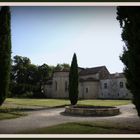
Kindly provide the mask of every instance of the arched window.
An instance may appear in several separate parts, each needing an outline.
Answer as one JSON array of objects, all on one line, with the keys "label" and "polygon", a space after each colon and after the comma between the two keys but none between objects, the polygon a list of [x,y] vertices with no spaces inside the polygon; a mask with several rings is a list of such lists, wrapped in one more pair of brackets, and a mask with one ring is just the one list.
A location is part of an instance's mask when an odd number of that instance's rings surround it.
[{"label": "arched window", "polygon": [[55,89],[57,92],[57,81],[55,81]]},{"label": "arched window", "polygon": [[68,83],[69,82],[65,81],[65,91],[68,91]]},{"label": "arched window", "polygon": [[86,93],[88,93],[88,88],[86,88]]}]

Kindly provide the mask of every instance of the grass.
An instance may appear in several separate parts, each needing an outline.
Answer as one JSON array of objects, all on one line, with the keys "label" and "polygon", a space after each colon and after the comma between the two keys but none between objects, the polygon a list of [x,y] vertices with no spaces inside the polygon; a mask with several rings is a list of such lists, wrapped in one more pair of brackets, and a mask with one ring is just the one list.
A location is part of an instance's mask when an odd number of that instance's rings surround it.
[{"label": "grass", "polygon": [[[0,120],[5,119],[16,118],[25,115],[25,114],[21,112],[24,110],[28,111],[26,110],[30,109],[28,110],[32,109],[32,106],[35,109],[39,107],[52,107],[61,106],[70,105],[70,101],[65,99],[25,99],[11,98],[7,98],[6,100],[0,109]],[[129,100],[79,100],[78,103],[78,105],[86,105],[103,106],[114,106],[123,105],[131,103],[131,101]]]},{"label": "grass", "polygon": [[[71,102],[67,99],[68,100],[64,99],[23,99],[11,98],[7,98],[5,102],[5,105],[3,106],[7,106],[8,104],[11,105],[11,104],[15,105],[30,106],[46,107],[53,107],[58,106],[69,105],[70,103]],[[103,106],[114,106],[123,105],[131,103],[131,101],[129,100],[79,100],[78,103],[80,105],[88,105]]]},{"label": "grass", "polygon": [[26,99],[12,98],[7,98],[5,102],[7,104],[13,104],[27,106],[31,106],[46,107],[51,107],[64,105],[68,105],[70,104],[69,100],[59,99]]},{"label": "grass", "polygon": [[20,113],[0,113],[0,120],[11,119],[17,118],[22,116],[26,116],[24,114]]},{"label": "grass", "polygon": [[81,100],[77,103],[80,105],[87,105],[100,106],[116,106],[129,104],[132,102],[129,100]]},{"label": "grass", "polygon": [[115,122],[102,121],[98,121],[96,122],[79,122],[67,123],[56,125],[54,126],[41,128],[24,132],[22,133],[27,134],[27,133],[30,134],[130,134],[139,133],[139,130],[133,129],[132,127],[126,126],[125,126],[122,124],[117,125],[117,123]]},{"label": "grass", "polygon": [[23,116],[27,115],[26,114],[21,112],[18,108],[12,108],[0,107],[0,120],[9,119],[17,118]]},{"label": "grass", "polygon": [[[138,132],[134,129],[133,131],[131,127],[123,126],[123,123],[119,125],[113,122],[105,122],[101,121],[103,122],[83,122],[67,123],[53,126],[49,127],[40,128],[35,130],[31,130],[27,132],[23,132],[23,133],[34,134],[110,134],[115,133],[113,134],[128,133]],[[52,107],[56,106],[69,105],[70,103],[70,101],[69,100],[61,99],[23,99],[11,98],[7,98],[4,104],[0,108],[0,120],[7,119],[15,118],[26,115],[27,114],[22,113],[22,109],[27,106],[28,107],[33,107],[31,106],[40,107]],[[112,106],[125,105],[131,103],[131,101],[129,100],[79,100],[78,103],[78,105],[85,105],[104,106]]]}]

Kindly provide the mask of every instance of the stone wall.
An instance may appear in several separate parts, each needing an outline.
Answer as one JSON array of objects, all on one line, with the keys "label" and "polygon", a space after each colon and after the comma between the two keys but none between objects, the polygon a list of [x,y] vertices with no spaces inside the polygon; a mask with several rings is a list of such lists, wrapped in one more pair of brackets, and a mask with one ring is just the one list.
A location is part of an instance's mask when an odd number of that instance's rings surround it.
[{"label": "stone wall", "polygon": [[[94,99],[98,98],[107,99],[131,99],[132,97],[131,93],[130,92],[126,87],[126,80],[122,74],[121,75],[117,74],[113,74],[109,75],[109,73],[106,69],[102,69],[100,72],[95,74],[79,75],[79,80],[80,80],[78,89],[79,91],[79,99]],[[44,92],[47,98],[68,98],[69,96],[68,88],[69,84],[69,72],[67,71],[58,71],[60,72],[55,72],[53,75],[52,84],[46,85],[43,86],[44,90]]]},{"label": "stone wall", "polygon": [[132,97],[132,96],[129,90],[127,89],[125,83],[126,85],[126,79],[124,78],[117,78],[113,79],[108,79],[100,80],[101,87],[99,88],[101,88],[101,92],[100,93],[99,98],[104,98],[119,99],[131,99]]},{"label": "stone wall", "polygon": [[52,97],[57,98],[68,98],[68,92],[69,78],[69,72],[55,72],[53,76],[52,91]]},{"label": "stone wall", "polygon": [[96,99],[98,97],[99,93],[99,82],[97,81],[87,81],[85,82],[79,83],[79,98],[86,99]]},{"label": "stone wall", "polygon": [[92,74],[81,76],[79,76],[79,78],[84,79],[93,78],[99,80],[99,73],[95,73],[97,74]]}]

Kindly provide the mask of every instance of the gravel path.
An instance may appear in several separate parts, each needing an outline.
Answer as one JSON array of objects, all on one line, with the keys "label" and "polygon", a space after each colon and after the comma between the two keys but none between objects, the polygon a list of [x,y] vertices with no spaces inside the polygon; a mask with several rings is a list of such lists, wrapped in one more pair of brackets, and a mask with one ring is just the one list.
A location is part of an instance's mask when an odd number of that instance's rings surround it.
[{"label": "gravel path", "polygon": [[131,104],[127,105],[119,106],[121,113],[120,115],[109,117],[92,117],[68,116],[63,115],[62,113],[64,110],[64,108],[48,109],[38,111],[34,111],[28,112],[28,116],[17,118],[16,119],[2,120],[0,122],[0,133],[3,134],[13,134],[22,132],[25,130],[29,130],[37,128],[45,127],[63,123],[68,122],[84,121],[88,121],[107,120],[111,120],[117,122],[118,124],[122,124],[122,123],[127,126],[134,126],[134,130],[135,129],[139,128],[140,124],[140,120],[138,116],[134,107],[134,105]]}]

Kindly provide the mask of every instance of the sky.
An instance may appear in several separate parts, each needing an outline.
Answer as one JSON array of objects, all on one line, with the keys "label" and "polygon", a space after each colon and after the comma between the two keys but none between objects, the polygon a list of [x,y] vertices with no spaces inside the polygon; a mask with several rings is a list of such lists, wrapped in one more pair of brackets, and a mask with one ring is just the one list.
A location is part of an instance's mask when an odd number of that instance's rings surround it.
[{"label": "sky", "polygon": [[122,30],[119,25],[119,23],[116,19],[116,7],[100,7],[96,6],[86,7],[60,7],[56,6],[44,7],[11,7],[11,16],[12,50],[12,56],[18,55],[23,56],[30,58],[31,62],[37,65],[41,65],[45,63],[49,65],[56,65],[59,63],[66,63],[71,64],[72,57],[75,52],[77,56],[78,66],[81,67],[87,68],[105,65],[110,72],[110,73],[121,72],[123,71],[123,64],[120,60],[119,57],[122,53],[124,43],[122,42],[121,35]]}]

